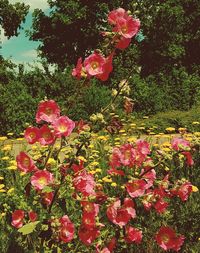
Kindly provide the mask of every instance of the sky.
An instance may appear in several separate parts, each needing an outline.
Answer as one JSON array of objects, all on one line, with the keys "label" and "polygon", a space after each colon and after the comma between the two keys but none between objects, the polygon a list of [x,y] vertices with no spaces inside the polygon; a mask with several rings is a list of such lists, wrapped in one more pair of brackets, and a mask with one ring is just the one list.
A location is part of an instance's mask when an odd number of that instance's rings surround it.
[{"label": "sky", "polygon": [[39,44],[39,42],[34,42],[29,40],[29,38],[25,36],[25,30],[29,29],[31,27],[32,19],[32,13],[35,8],[38,8],[43,10],[44,11],[48,11],[49,6],[48,5],[47,0],[9,0],[10,3],[20,2],[24,2],[26,4],[30,6],[29,13],[26,17],[25,23],[22,23],[22,27],[24,28],[19,30],[20,34],[16,37],[16,36],[12,37],[8,40],[4,35],[4,32],[1,26],[0,28],[1,32],[0,35],[1,47],[0,51],[1,50],[0,54],[5,58],[9,58],[10,59],[17,64],[20,63],[28,63],[32,65],[41,65],[38,63],[36,63],[37,52],[36,50]]}]

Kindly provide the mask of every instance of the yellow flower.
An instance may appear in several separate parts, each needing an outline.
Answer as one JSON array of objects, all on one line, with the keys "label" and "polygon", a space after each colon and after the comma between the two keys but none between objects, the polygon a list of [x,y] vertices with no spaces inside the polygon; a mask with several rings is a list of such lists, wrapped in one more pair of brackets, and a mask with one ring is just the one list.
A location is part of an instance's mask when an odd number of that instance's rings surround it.
[{"label": "yellow flower", "polygon": [[171,127],[169,127],[165,129],[166,131],[170,132],[174,132],[175,130],[175,128]]},{"label": "yellow flower", "polygon": [[20,176],[24,176],[26,173],[27,172],[22,172],[21,171]]},{"label": "yellow flower", "polygon": [[156,143],[152,145],[155,147],[156,147],[160,146]]},{"label": "yellow flower", "polygon": [[113,182],[111,181],[113,180],[107,177],[105,177],[101,179],[104,180],[102,181],[109,183]]},{"label": "yellow flower", "polygon": [[198,187],[197,187],[193,185],[192,186],[192,192],[198,192],[199,191]]},{"label": "yellow flower", "polygon": [[118,185],[114,182],[112,183],[111,184],[112,187],[116,187]]},{"label": "yellow flower", "polygon": [[56,160],[52,158],[49,158],[48,160],[48,164],[49,164],[53,166],[57,164]]},{"label": "yellow flower", "polygon": [[6,161],[7,160],[11,159],[7,156],[3,157],[1,159]]},{"label": "yellow flower", "polygon": [[164,147],[171,147],[171,143],[167,142],[165,142],[161,145]]},{"label": "yellow flower", "polygon": [[88,162],[87,161],[83,156],[78,156],[78,159],[84,162]]},{"label": "yellow flower", "polygon": [[172,150],[169,148],[165,147],[161,149],[166,152],[170,152]]},{"label": "yellow flower", "polygon": [[0,176],[0,180],[3,180],[5,178],[2,176]]},{"label": "yellow flower", "polygon": [[2,189],[6,186],[4,184],[0,184],[0,189]]},{"label": "yellow flower", "polygon": [[0,136],[0,141],[4,141],[8,139],[6,136]]},{"label": "yellow flower", "polygon": [[144,127],[140,126],[142,127],[137,127],[138,130],[144,130],[146,128]]},{"label": "yellow flower", "polygon": [[12,145],[8,145],[10,144],[6,145],[1,149],[4,151],[10,151],[12,149]]},{"label": "yellow flower", "polygon": [[95,162],[91,162],[90,165],[91,166],[95,166],[99,165],[99,162],[93,161]]},{"label": "yellow flower", "polygon": [[137,140],[136,137],[130,137],[126,140],[129,142],[135,142]]},{"label": "yellow flower", "polygon": [[18,138],[15,140],[22,141],[25,139],[23,138]]},{"label": "yellow flower", "polygon": [[135,127],[137,125],[135,123],[131,123],[130,125],[131,127]]},{"label": "yellow flower", "polygon": [[7,192],[7,194],[11,194],[14,190],[14,188],[10,188]]},{"label": "yellow flower", "polygon": [[117,137],[113,139],[116,141],[118,141],[122,138]]},{"label": "yellow flower", "polygon": [[194,132],[194,135],[198,137],[200,137],[200,132]]},{"label": "yellow flower", "polygon": [[17,167],[14,165],[12,165],[6,168],[9,170],[17,170]]},{"label": "yellow flower", "polygon": [[96,171],[94,170],[90,170],[89,173],[92,174],[92,175],[96,173]]},{"label": "yellow flower", "polygon": [[99,168],[97,168],[96,171],[96,173],[101,173],[103,171]]},{"label": "yellow flower", "polygon": [[200,122],[196,121],[197,122],[192,122],[193,125],[199,125],[200,123]]},{"label": "yellow flower", "polygon": [[125,186],[121,186],[121,189],[125,189]]},{"label": "yellow flower", "polygon": [[119,133],[123,133],[127,132],[123,129],[119,130]]},{"label": "yellow flower", "polygon": [[107,141],[108,140],[108,136],[98,136],[97,139],[100,140]]},{"label": "yellow flower", "polygon": [[9,164],[13,165],[17,165],[17,164],[16,160],[12,160],[8,162],[10,163]]},{"label": "yellow flower", "polygon": [[166,166],[165,169],[165,171],[169,171],[170,170],[169,167]]},{"label": "yellow flower", "polygon": [[11,133],[7,133],[8,136],[11,136],[15,133],[9,132]]},{"label": "yellow flower", "polygon": [[93,147],[94,149],[94,145],[92,144],[91,143],[88,147],[92,149]]}]

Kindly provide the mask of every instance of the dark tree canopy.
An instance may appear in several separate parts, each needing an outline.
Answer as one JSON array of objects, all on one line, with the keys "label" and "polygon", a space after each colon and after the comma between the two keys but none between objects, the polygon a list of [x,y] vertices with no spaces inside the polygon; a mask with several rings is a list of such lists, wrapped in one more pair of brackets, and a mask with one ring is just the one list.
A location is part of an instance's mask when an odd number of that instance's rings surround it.
[{"label": "dark tree canopy", "polygon": [[140,18],[143,30],[146,38],[138,50],[140,57],[140,64],[142,68],[142,73],[144,76],[168,69],[174,66],[184,66],[189,71],[193,71],[196,65],[200,63],[199,57],[200,51],[200,32],[199,28],[200,20],[200,1],[198,0],[137,0],[132,1],[108,0],[99,0],[95,1],[87,0],[55,0],[57,1],[48,0],[52,11],[47,15],[39,9],[35,10],[32,30],[30,34],[32,40],[42,42],[39,48],[41,51],[41,56],[47,59],[49,63],[55,63],[64,68],[68,64],[75,64],[78,58],[85,55],[89,50],[97,48],[102,38],[99,33],[102,29],[102,27],[107,25],[107,13],[111,10],[120,6],[135,13]]},{"label": "dark tree canopy", "polygon": [[25,5],[24,3],[20,3],[10,4],[8,0],[1,0],[0,3],[0,24],[4,30],[5,36],[9,38],[13,36],[17,36],[18,34],[18,28],[20,28],[20,25],[22,21],[24,21],[29,9],[29,6]]}]

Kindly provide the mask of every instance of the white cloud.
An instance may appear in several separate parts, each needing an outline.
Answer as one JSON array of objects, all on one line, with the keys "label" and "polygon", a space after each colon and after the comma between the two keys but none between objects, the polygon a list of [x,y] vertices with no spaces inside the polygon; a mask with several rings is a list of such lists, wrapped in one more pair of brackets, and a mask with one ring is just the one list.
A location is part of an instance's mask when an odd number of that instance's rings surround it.
[{"label": "white cloud", "polygon": [[4,34],[4,30],[0,25],[0,41],[2,44],[6,42],[8,40],[6,36]]},{"label": "white cloud", "polygon": [[30,6],[30,11],[32,11],[37,8],[44,10],[48,9],[49,7],[48,2],[47,4],[47,0],[11,0],[8,2],[13,3],[19,2],[21,3],[25,3],[25,4]]},{"label": "white cloud", "polygon": [[31,50],[30,50],[22,52],[21,56],[28,58],[36,58],[37,56],[37,51],[33,49]]}]

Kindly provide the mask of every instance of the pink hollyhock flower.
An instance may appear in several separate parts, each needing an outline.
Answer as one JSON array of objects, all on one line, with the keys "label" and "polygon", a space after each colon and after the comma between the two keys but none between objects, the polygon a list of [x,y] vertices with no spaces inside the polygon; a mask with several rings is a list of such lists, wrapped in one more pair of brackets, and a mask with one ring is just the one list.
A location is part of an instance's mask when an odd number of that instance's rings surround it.
[{"label": "pink hollyhock flower", "polygon": [[173,139],[171,144],[173,149],[177,151],[186,151],[190,149],[190,145],[189,141],[185,140],[181,138],[175,138]]},{"label": "pink hollyhock flower", "polygon": [[72,168],[74,172],[74,173],[78,173],[79,171],[83,171],[84,169],[84,161],[80,160],[79,161],[78,160],[79,164],[74,164],[73,163]]},{"label": "pink hollyhock flower", "polygon": [[82,219],[82,224],[85,228],[90,229],[95,227],[96,225],[96,221],[94,213],[93,215],[89,213],[85,212],[83,212]]},{"label": "pink hollyhock flower", "polygon": [[54,100],[51,100],[47,101],[43,101],[39,103],[38,109],[36,115],[36,122],[39,123],[42,121],[50,122],[50,123],[54,121],[54,120],[60,116],[60,109],[56,102]]},{"label": "pink hollyhock flower", "polygon": [[39,129],[36,127],[28,127],[25,131],[25,132],[24,136],[26,140],[27,140],[29,144],[33,144],[38,141],[39,135]]},{"label": "pink hollyhock flower", "polygon": [[180,197],[182,201],[186,201],[191,193],[192,193],[192,184],[190,182],[186,182],[184,183],[179,187],[173,191],[173,195],[174,194]]},{"label": "pink hollyhock flower", "polygon": [[95,195],[95,193],[94,189],[96,185],[93,175],[88,173],[85,171],[84,171],[79,174],[79,175],[75,177],[73,183],[76,190],[80,192],[85,196]]},{"label": "pink hollyhock flower", "polygon": [[49,125],[43,125],[39,130],[39,141],[41,145],[48,145],[52,144],[55,140],[55,138],[53,134],[48,126]]},{"label": "pink hollyhock flower", "polygon": [[193,161],[191,153],[189,152],[184,151],[184,152],[181,153],[186,157],[186,162],[188,166],[193,166],[194,165],[194,161]]},{"label": "pink hollyhock flower", "polygon": [[28,212],[28,215],[31,222],[32,222],[36,221],[38,216],[36,215],[38,214],[33,211],[29,211],[31,212]]},{"label": "pink hollyhock flower", "polygon": [[109,173],[107,174],[115,175],[119,175],[124,176],[125,175],[124,171],[115,169],[116,168],[112,168],[107,171]]},{"label": "pink hollyhock flower", "polygon": [[118,20],[123,18],[125,19],[129,18],[129,16],[127,12],[122,8],[117,8],[119,9],[113,10],[108,14],[108,22],[112,25],[116,25],[118,21]]},{"label": "pink hollyhock flower", "polygon": [[124,226],[128,223],[131,218],[135,218],[136,217],[136,213],[134,208],[134,204],[132,200],[127,198],[124,201],[124,205],[121,206],[121,201],[119,200],[117,200],[108,207],[106,212],[107,214],[108,219],[113,223],[120,226],[120,227]]},{"label": "pink hollyhock flower", "polygon": [[100,232],[98,228],[96,227],[94,227],[90,229],[85,228],[83,225],[81,225],[78,233],[80,239],[85,245],[89,246],[100,234]]},{"label": "pink hollyhock flower", "polygon": [[18,167],[20,171],[27,173],[27,172],[31,172],[37,169],[37,168],[34,163],[34,162],[25,152],[21,152],[17,155],[16,159],[17,163],[17,167]]},{"label": "pink hollyhock flower", "polygon": [[25,214],[23,210],[15,210],[12,214],[12,223],[11,221],[12,226],[16,227],[14,228],[19,228],[23,226],[23,221]]},{"label": "pink hollyhock flower", "polygon": [[111,251],[106,247],[105,247],[101,250],[100,251],[98,244],[96,247],[96,253],[111,253]]},{"label": "pink hollyhock flower", "polygon": [[133,180],[133,181],[126,184],[126,187],[127,191],[132,198],[134,198],[139,197],[144,195],[147,183],[143,179],[139,179],[137,180]]},{"label": "pink hollyhock flower", "polygon": [[125,241],[129,243],[137,243],[135,244],[141,243],[142,237],[142,231],[139,230],[139,229],[129,226],[127,226],[126,229],[126,234]]},{"label": "pink hollyhock flower", "polygon": [[76,68],[75,67],[72,71],[72,76],[76,77],[79,81],[81,78],[82,70],[83,72],[82,58],[79,58],[77,63]]},{"label": "pink hollyhock flower", "polygon": [[150,154],[150,146],[148,142],[141,139],[140,139],[136,141],[136,148],[139,153],[145,157],[149,154]]},{"label": "pink hollyhock flower", "polygon": [[117,32],[122,36],[127,39],[130,39],[138,33],[140,26],[140,21],[138,19],[134,19],[134,18],[130,16],[126,18],[122,18],[118,19],[116,25],[113,30],[115,32]]},{"label": "pink hollyhock flower", "polygon": [[114,236],[109,242],[107,245],[107,248],[111,251],[109,252],[113,252],[114,248],[115,250],[116,244],[116,239]]},{"label": "pink hollyhock flower", "polygon": [[52,125],[55,131],[54,133],[56,137],[67,136],[69,136],[75,127],[75,122],[70,119],[66,116],[62,116],[58,118],[52,123]]},{"label": "pink hollyhock flower", "polygon": [[124,37],[121,37],[119,40],[117,37],[112,40],[116,41],[116,43],[115,47],[118,49],[124,50],[125,49],[130,45],[131,41],[132,40]]},{"label": "pink hollyhock flower", "polygon": [[42,194],[42,201],[45,205],[49,206],[50,205],[52,201],[54,196],[54,192],[49,192],[47,193],[48,192]]},{"label": "pink hollyhock flower", "polygon": [[95,52],[92,54],[84,60],[84,66],[87,73],[91,76],[95,76],[103,74],[104,70],[104,66],[106,63],[106,59],[100,54],[96,52]]},{"label": "pink hollyhock flower", "polygon": [[99,212],[99,204],[93,203],[94,202],[85,201],[81,201],[81,205],[83,208],[83,212],[89,214],[93,216],[97,216]]},{"label": "pink hollyhock flower", "polygon": [[54,181],[53,174],[45,170],[40,170],[36,172],[35,172],[31,178],[31,183],[34,187],[37,190],[41,190],[46,186],[51,185],[49,184],[53,184]]},{"label": "pink hollyhock flower", "polygon": [[172,250],[179,251],[184,241],[185,237],[181,235],[179,236],[177,236],[175,232],[172,228],[168,227],[162,226],[156,235],[156,237],[155,238],[159,246],[165,250],[167,250],[166,251],[171,249]]},{"label": "pink hollyhock flower", "polygon": [[108,78],[113,69],[112,63],[113,59],[114,53],[111,54],[107,57],[103,66],[103,73],[98,75],[97,74],[97,78],[101,80],[102,81],[106,81]]},{"label": "pink hollyhock flower", "polygon": [[[149,171],[145,174],[144,175],[142,178],[145,179],[146,183],[145,188],[145,190],[149,189],[152,185],[153,187],[153,184],[156,178],[156,173],[154,169],[153,169]],[[146,168],[142,169],[141,174],[149,169],[148,167],[144,167]]]},{"label": "pink hollyhock flower", "polygon": [[154,207],[158,213],[164,213],[166,211],[166,207],[167,208],[169,204],[166,202],[161,198],[159,199],[158,199],[154,205]]},{"label": "pink hollyhock flower", "polygon": [[59,220],[61,225],[60,228],[59,237],[61,241],[66,242],[66,243],[71,241],[74,237],[75,230],[74,225],[71,221],[67,215],[65,215]]}]

